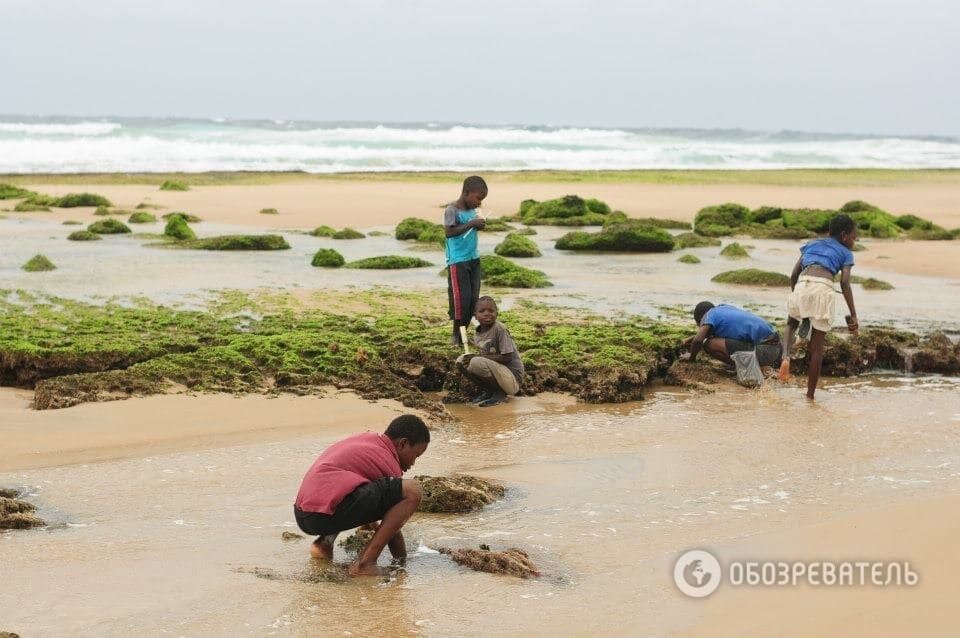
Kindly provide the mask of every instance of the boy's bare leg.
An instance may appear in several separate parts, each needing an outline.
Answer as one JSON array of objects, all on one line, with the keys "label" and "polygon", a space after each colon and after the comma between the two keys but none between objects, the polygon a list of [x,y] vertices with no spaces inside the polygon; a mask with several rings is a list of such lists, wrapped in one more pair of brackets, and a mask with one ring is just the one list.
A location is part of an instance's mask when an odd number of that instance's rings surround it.
[{"label": "boy's bare leg", "polygon": [[813,401],[821,370],[824,342],[826,333],[813,328],[809,345],[810,359],[808,374],[807,398]]},{"label": "boy's bare leg", "polygon": [[778,377],[781,382],[785,382],[789,380],[791,376],[790,371],[790,365],[791,355],[794,343],[796,331],[799,325],[799,321],[789,316],[785,330],[782,360],[779,372]]},{"label": "boy's bare leg", "polygon": [[310,545],[310,554],[312,558],[319,560],[332,560],[334,544],[337,535],[335,534],[324,536],[320,536]]},{"label": "boy's bare leg", "polygon": [[376,532],[356,561],[350,565],[348,572],[351,576],[364,575],[377,575],[376,563],[384,548],[400,531],[403,526],[416,510],[421,499],[421,491],[418,481],[406,478],[402,483],[402,500],[387,511]]},{"label": "boy's bare leg", "polygon": [[[399,560],[406,559],[407,555],[406,546],[402,532],[398,532],[394,537],[390,539],[387,546],[389,549],[392,557]],[[379,522],[371,522],[360,527],[363,529],[375,532],[379,527]]]},{"label": "boy's bare leg", "polygon": [[718,360],[730,366],[735,366],[734,362],[727,352],[725,340],[717,337],[706,340],[703,348],[706,353],[713,358]]}]

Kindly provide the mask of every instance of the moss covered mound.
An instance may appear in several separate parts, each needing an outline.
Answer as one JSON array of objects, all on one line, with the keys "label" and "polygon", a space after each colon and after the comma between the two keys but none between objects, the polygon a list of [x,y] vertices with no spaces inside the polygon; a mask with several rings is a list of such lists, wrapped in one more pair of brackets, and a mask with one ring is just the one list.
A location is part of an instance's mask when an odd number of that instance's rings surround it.
[{"label": "moss covered mound", "polygon": [[721,246],[721,240],[712,237],[708,237],[691,232],[686,232],[678,235],[674,236],[675,248],[679,250],[682,249],[715,246]]},{"label": "moss covered mound", "polygon": [[19,202],[13,208],[13,212],[50,212],[50,207],[34,200],[27,199]]},{"label": "moss covered mound", "polygon": [[67,220],[62,223],[62,225],[72,226],[83,225],[83,222],[76,220]]},{"label": "moss covered mound", "polygon": [[416,237],[415,241],[419,243],[428,244],[432,244],[441,246],[445,246],[446,237],[445,230],[441,225],[437,224],[423,231]]},{"label": "moss covered mound", "polygon": [[398,269],[405,269],[425,267],[433,265],[432,263],[423,259],[416,257],[406,256],[389,255],[385,256],[377,256],[359,260],[346,264],[346,268],[365,269],[385,269],[389,270]]},{"label": "moss covered mound", "polygon": [[188,223],[197,223],[203,221],[200,217],[180,211],[173,212],[162,215],[162,219],[167,220],[175,216],[181,217]]},{"label": "moss covered mound", "polygon": [[494,252],[498,255],[509,257],[525,258],[541,256],[541,252],[533,241],[522,235],[514,233],[509,233],[500,244],[495,247]]},{"label": "moss covered mound", "polygon": [[573,231],[559,238],[554,247],[561,250],[580,250],[638,252],[668,252],[674,248],[674,238],[665,230],[631,221],[607,225],[598,233],[590,233],[579,231]]},{"label": "moss covered mound", "polygon": [[83,192],[85,193],[73,193],[65,195],[56,199],[54,206],[62,208],[83,207],[91,206],[94,207],[104,206],[108,207],[112,206],[111,202],[105,197],[95,194]]},{"label": "moss covered mound", "polygon": [[23,271],[32,272],[51,271],[56,269],[55,264],[47,257],[41,254],[37,254],[29,260],[21,267]]},{"label": "moss covered mound", "polygon": [[[642,225],[668,229],[691,230],[692,226],[691,223],[683,221],[663,218],[650,217],[640,218],[626,218],[622,221],[630,221]],[[609,221],[606,223],[615,223],[615,221]]]},{"label": "moss covered mound", "polygon": [[138,210],[155,209],[159,209],[163,207],[161,206],[145,202],[142,202],[136,206],[135,209]]},{"label": "moss covered mound", "polygon": [[507,219],[502,217],[496,218],[491,217],[486,219],[486,223],[482,231],[485,232],[503,232],[514,231],[515,229],[514,225],[509,224]]},{"label": "moss covered mound", "polygon": [[441,546],[436,549],[442,554],[448,555],[456,563],[476,571],[525,578],[540,577],[540,572],[536,566],[529,558],[528,553],[516,548],[511,548],[501,552],[491,551],[487,546],[479,549],[467,548],[455,549]]},{"label": "moss covered mound", "polygon": [[124,223],[116,219],[108,218],[90,224],[87,229],[91,232],[99,234],[117,234],[132,233],[131,229]]},{"label": "moss covered mound", "polygon": [[501,256],[495,255],[484,255],[480,257],[481,269],[481,281],[488,285],[496,287],[529,288],[541,288],[553,286],[544,272],[527,268],[519,265]]},{"label": "moss covered mound", "polygon": [[694,255],[690,254],[685,254],[677,259],[678,262],[688,264],[697,264],[702,263],[700,259]]},{"label": "moss covered mound", "polygon": [[106,206],[98,206],[94,212],[94,215],[99,216],[107,216],[113,214],[117,214],[112,212],[110,208]]},{"label": "moss covered mound", "polygon": [[520,204],[520,208],[516,218],[526,225],[549,225],[572,226],[602,225],[612,211],[606,203],[596,199],[585,199],[575,195],[568,195],[561,198],[539,202],[535,200],[525,200]]},{"label": "moss covered mound", "polygon": [[278,215],[279,211],[275,208],[264,208],[259,211],[260,214],[271,215]]},{"label": "moss covered mound", "polygon": [[742,285],[750,285],[768,287],[789,287],[790,283],[790,278],[785,274],[755,269],[740,269],[742,270],[727,271],[714,276],[711,281],[719,283]]},{"label": "moss covered mound", "polygon": [[290,249],[289,245],[281,235],[268,234],[266,235],[233,235],[217,236],[182,242],[182,246],[193,249],[217,251],[269,251]]},{"label": "moss covered mound", "polygon": [[868,278],[857,276],[851,276],[851,283],[860,284],[865,290],[890,290],[894,289],[894,286],[888,282],[873,278]]},{"label": "moss covered mound", "polygon": [[737,242],[732,242],[726,246],[720,251],[720,255],[726,258],[737,260],[749,258],[749,253],[742,245]]},{"label": "moss covered mound", "polygon": [[698,234],[712,237],[730,235],[748,222],[750,210],[741,204],[728,203],[719,205],[704,207],[697,213],[694,223],[694,229]]},{"label": "moss covered mound", "polygon": [[27,198],[32,192],[10,184],[4,183],[0,183],[0,200]]},{"label": "moss covered mound", "polygon": [[334,233],[331,237],[338,240],[348,240],[361,239],[367,237],[364,233],[348,227]]},{"label": "moss covered mound", "polygon": [[190,189],[188,184],[186,182],[178,180],[166,180],[160,185],[159,190],[164,191],[187,191]]},{"label": "moss covered mound", "polygon": [[506,491],[502,485],[473,476],[459,475],[448,477],[434,477],[422,475],[415,477],[420,483],[422,497],[418,510],[423,512],[440,513],[464,513],[478,509],[503,497]]},{"label": "moss covered mound", "polygon": [[332,237],[337,231],[333,228],[327,225],[322,225],[317,227],[312,231],[308,234],[318,237]]},{"label": "moss covered mound", "polygon": [[81,230],[70,233],[66,239],[73,241],[89,241],[100,240],[102,239],[99,234],[86,230]]},{"label": "moss covered mound", "polygon": [[423,219],[413,217],[409,217],[404,219],[396,226],[394,234],[395,238],[399,240],[417,240],[422,233],[434,227],[440,227],[442,232],[442,226]]},{"label": "moss covered mound", "polygon": [[128,219],[128,223],[135,224],[152,223],[157,221],[156,216],[150,213],[140,211],[131,213]]},{"label": "moss covered mound", "polygon": [[172,214],[167,216],[167,222],[163,234],[167,237],[180,241],[195,240],[196,236],[193,230],[188,226],[186,218],[182,215],[178,214]]},{"label": "moss covered mound", "polygon": [[369,529],[359,528],[352,534],[342,539],[338,544],[346,551],[352,554],[359,555],[363,550],[372,538],[375,532]]},{"label": "moss covered mound", "polygon": [[536,229],[532,227],[525,227],[511,232],[513,232],[520,235],[524,235],[528,236],[537,235],[538,233]]},{"label": "moss covered mound", "polygon": [[319,249],[314,255],[310,264],[315,267],[336,268],[343,266],[345,264],[345,260],[339,252],[333,249]]},{"label": "moss covered mound", "polygon": [[3,491],[13,496],[0,496],[0,530],[15,529],[26,529],[45,525],[45,522],[34,513],[36,508],[30,503],[22,500],[18,500],[16,491]]}]

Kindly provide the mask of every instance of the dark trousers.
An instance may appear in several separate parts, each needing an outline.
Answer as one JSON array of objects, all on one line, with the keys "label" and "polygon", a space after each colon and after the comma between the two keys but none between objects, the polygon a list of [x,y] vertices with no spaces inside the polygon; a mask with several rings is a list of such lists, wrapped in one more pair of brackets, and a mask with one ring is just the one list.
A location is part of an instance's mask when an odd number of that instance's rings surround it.
[{"label": "dark trousers", "polygon": [[475,259],[450,265],[448,269],[448,288],[449,316],[453,323],[454,340],[460,343],[459,326],[468,326],[474,315],[477,302],[479,297],[481,269],[479,259]]}]

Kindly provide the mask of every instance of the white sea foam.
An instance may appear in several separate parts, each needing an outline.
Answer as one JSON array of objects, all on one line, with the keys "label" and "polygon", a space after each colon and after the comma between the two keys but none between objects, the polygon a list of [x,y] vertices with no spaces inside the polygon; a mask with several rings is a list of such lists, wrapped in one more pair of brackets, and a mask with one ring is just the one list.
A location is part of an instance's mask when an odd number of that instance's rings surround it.
[{"label": "white sea foam", "polygon": [[169,120],[115,119],[100,121],[27,118],[0,118],[0,173],[249,170],[275,171],[300,170],[309,172],[567,169],[571,170],[680,168],[759,169],[813,167],[960,168],[960,140],[949,138],[922,138],[751,132],[747,131],[641,130],[453,125],[326,125],[288,121],[234,122],[223,120]]}]

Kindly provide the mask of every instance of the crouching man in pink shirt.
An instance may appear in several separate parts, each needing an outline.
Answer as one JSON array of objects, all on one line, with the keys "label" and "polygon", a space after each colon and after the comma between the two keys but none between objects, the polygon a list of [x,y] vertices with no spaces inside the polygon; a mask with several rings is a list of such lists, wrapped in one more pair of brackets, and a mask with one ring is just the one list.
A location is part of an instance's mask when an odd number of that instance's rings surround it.
[{"label": "crouching man in pink shirt", "polygon": [[334,543],[339,532],[381,521],[374,535],[358,558],[349,568],[350,575],[375,575],[377,559],[386,545],[395,559],[406,559],[407,551],[401,528],[416,510],[421,498],[420,486],[415,479],[401,479],[402,473],[410,469],[429,444],[430,433],[423,421],[414,415],[402,415],[391,422],[383,434],[367,432],[351,436],[328,447],[317,459],[305,475],[296,499],[294,511],[297,524],[305,533],[319,536],[309,549],[314,558],[332,560]]}]

